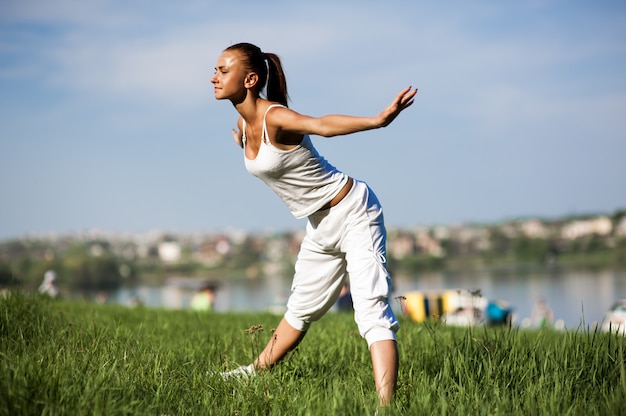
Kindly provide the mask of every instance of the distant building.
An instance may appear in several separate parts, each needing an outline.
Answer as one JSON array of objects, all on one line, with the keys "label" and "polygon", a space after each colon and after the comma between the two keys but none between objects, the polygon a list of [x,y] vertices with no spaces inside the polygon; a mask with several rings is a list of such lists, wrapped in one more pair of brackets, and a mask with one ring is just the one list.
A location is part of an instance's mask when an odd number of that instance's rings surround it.
[{"label": "distant building", "polygon": [[181,245],[177,242],[161,242],[158,246],[158,253],[159,257],[163,262],[170,263],[174,263],[180,260],[182,252]]},{"label": "distant building", "polygon": [[402,259],[407,256],[413,255],[416,251],[416,245],[414,237],[412,235],[402,232],[398,233],[393,233],[388,240],[388,249],[389,253],[393,258],[398,259]]},{"label": "distant building", "polygon": [[581,220],[573,221],[565,225],[562,230],[562,237],[565,239],[571,240],[586,236],[595,234],[601,236],[606,236],[610,234],[612,230],[612,224],[610,219],[606,216],[601,216],[587,220]]},{"label": "distant building", "polygon": [[548,232],[546,228],[542,222],[536,219],[532,219],[534,220],[529,220],[522,223],[521,226],[522,231],[525,236],[531,238],[547,238]]},{"label": "distant building", "polygon": [[626,237],[626,216],[624,216],[615,227],[615,235],[619,237]]},{"label": "distant building", "polygon": [[427,230],[420,230],[417,234],[416,240],[416,244],[419,249],[423,252],[431,256],[438,257],[442,257],[444,253],[443,249],[439,242],[430,235]]}]

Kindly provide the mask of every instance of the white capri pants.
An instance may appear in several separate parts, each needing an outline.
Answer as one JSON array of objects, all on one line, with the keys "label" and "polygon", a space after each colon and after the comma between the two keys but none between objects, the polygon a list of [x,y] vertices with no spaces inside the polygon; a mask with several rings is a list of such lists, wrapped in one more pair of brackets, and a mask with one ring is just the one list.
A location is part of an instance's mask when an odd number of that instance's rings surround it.
[{"label": "white capri pants", "polygon": [[347,274],[349,280],[356,320],[361,336],[365,338],[369,346],[378,341],[395,339],[399,324],[390,306],[388,299],[391,289],[391,279],[386,267],[386,233],[381,205],[372,190],[364,182],[355,180],[352,189],[335,207],[309,215],[306,231],[295,266],[295,274],[285,316],[286,321],[297,330],[306,331],[311,323],[321,318],[336,302]]}]

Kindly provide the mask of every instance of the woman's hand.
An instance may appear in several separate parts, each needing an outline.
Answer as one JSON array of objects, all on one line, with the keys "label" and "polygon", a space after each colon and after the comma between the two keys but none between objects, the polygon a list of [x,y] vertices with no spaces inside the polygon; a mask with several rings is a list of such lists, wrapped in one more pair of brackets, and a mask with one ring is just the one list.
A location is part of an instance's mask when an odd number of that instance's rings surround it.
[{"label": "woman's hand", "polygon": [[239,117],[237,121],[237,129],[232,129],[232,132],[233,138],[235,142],[238,146],[243,148],[243,133],[242,128],[243,126],[242,117]]},{"label": "woman's hand", "polygon": [[414,101],[414,98],[417,92],[417,89],[412,90],[412,87],[407,87],[398,94],[389,106],[382,111],[378,116],[379,120],[379,126],[384,127],[388,126],[400,113],[402,111],[412,105]]},{"label": "woman's hand", "polygon": [[238,146],[243,147],[242,134],[242,132],[234,129],[232,129],[232,132],[233,138],[235,142]]}]

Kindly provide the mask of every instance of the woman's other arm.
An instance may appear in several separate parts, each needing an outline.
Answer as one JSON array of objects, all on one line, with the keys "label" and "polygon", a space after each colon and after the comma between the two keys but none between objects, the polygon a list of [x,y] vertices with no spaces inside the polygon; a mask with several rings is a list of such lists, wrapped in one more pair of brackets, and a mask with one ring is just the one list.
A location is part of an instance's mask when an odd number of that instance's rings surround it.
[{"label": "woman's other arm", "polygon": [[281,130],[301,134],[312,134],[326,137],[330,137],[349,134],[362,131],[385,127],[391,123],[402,111],[413,104],[417,89],[413,90],[409,87],[401,91],[389,105],[380,113],[376,116],[370,117],[362,117],[342,115],[327,115],[317,118],[299,114],[291,110],[285,108],[275,111],[268,113],[268,122],[276,126]]}]

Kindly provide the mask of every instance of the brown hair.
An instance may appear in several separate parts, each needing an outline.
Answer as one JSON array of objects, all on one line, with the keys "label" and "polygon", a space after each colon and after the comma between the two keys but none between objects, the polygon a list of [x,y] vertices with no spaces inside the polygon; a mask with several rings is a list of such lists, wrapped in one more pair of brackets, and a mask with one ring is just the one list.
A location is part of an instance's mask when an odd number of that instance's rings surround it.
[{"label": "brown hair", "polygon": [[285,76],[280,59],[276,54],[262,52],[260,48],[250,43],[238,43],[228,47],[224,51],[236,51],[241,54],[243,63],[246,70],[257,73],[259,77],[258,88],[260,93],[267,84],[266,92],[267,99],[271,101],[276,101],[287,107],[288,96]]}]

